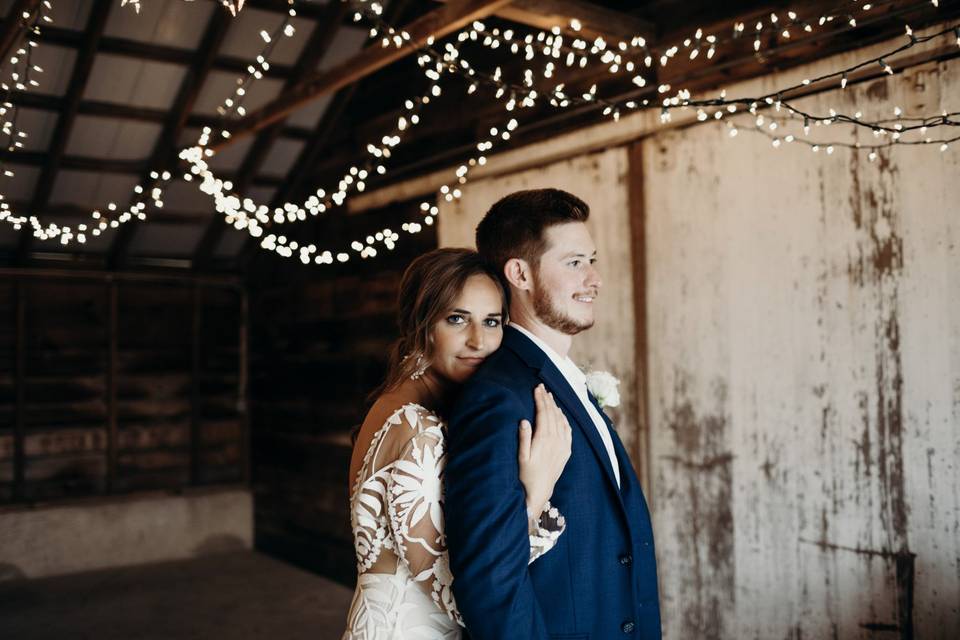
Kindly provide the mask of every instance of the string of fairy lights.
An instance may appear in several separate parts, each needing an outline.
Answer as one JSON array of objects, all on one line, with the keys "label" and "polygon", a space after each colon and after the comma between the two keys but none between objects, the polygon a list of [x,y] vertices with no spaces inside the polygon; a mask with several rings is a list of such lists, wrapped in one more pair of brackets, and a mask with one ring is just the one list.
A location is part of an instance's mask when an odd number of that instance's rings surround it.
[{"label": "string of fairy lights", "polygon": [[[243,8],[246,0],[219,0],[219,3],[230,12],[232,16],[236,17]],[[137,14],[139,14],[141,7],[141,3],[145,0],[121,0],[121,7],[129,5],[133,7]]]},{"label": "string of fairy lights", "polygon": [[[897,73],[888,61],[912,47],[951,36],[960,47],[960,24],[922,36],[905,27],[906,43],[872,59],[759,96],[728,98],[725,91],[712,98],[694,98],[689,90],[664,84],[648,87],[649,78],[678,58],[712,60],[723,46],[751,37],[756,57],[793,38],[793,32],[853,28],[884,8],[899,4],[894,0],[868,3],[852,0],[817,16],[801,16],[796,11],[774,12],[752,24],[737,21],[722,37],[699,29],[681,42],[667,46],[649,43],[641,36],[616,43],[576,37],[582,26],[574,19],[567,30],[560,27],[526,33],[489,28],[479,20],[439,44],[431,36],[417,51],[416,60],[429,84],[423,94],[404,100],[392,130],[366,146],[363,160],[345,170],[335,189],[318,188],[301,203],[287,202],[273,208],[233,193],[230,181],[218,178],[207,161],[215,154],[210,141],[230,138],[229,119],[245,116],[244,101],[251,85],[269,69],[269,58],[280,38],[293,36],[294,0],[289,0],[289,11],[274,32],[261,31],[264,46],[218,109],[224,124],[218,133],[206,126],[196,144],[179,153],[188,169],[182,176],[212,198],[216,210],[230,226],[260,240],[261,248],[285,258],[297,257],[305,264],[345,263],[355,254],[362,258],[374,258],[380,249],[393,250],[401,235],[389,227],[350,242],[349,251],[298,242],[272,228],[302,222],[344,204],[351,194],[363,192],[369,180],[388,172],[388,160],[454,76],[464,79],[467,96],[487,87],[504,110],[504,120],[477,143],[474,153],[456,169],[453,179],[438,189],[435,199],[458,200],[473,168],[484,165],[490,149],[509,140],[520,124],[512,112],[547,102],[555,108],[593,107],[614,120],[631,111],[659,109],[662,121],[670,121],[672,111],[695,109],[697,121],[723,120],[732,138],[741,128],[767,136],[774,148],[793,143],[830,154],[838,147],[867,151],[871,162],[880,150],[900,145],[937,145],[945,152],[960,136],[930,136],[931,131],[960,126],[957,111],[907,117],[898,105],[892,118],[866,120],[860,112],[849,114],[831,108],[827,114],[807,113],[795,102],[810,93],[810,87],[846,89],[848,82],[861,80],[874,67],[887,76]],[[554,84],[559,68],[583,68],[590,64],[603,66],[612,75],[628,74],[635,90],[611,99],[598,94],[596,83],[584,92],[567,92],[565,82]],[[355,21],[368,21],[371,35],[385,48],[410,46],[410,34],[385,22],[380,3],[362,0],[353,4]],[[61,243],[84,242],[89,225],[68,226],[42,225],[36,216],[15,216],[0,194],[0,219],[18,228],[30,223],[35,237],[44,240],[59,238]],[[139,184],[132,206],[120,213],[113,202],[104,211],[91,212],[92,236],[132,220],[145,220],[146,199]],[[468,52],[473,43],[489,50],[501,48],[523,61],[522,79],[507,78],[499,66],[487,73],[472,62]],[[836,129],[836,125],[872,131],[875,142],[846,141],[822,142],[810,137],[811,127]],[[434,223],[439,210],[432,197],[419,203],[423,222],[404,222],[400,230],[411,235]],[[161,208],[163,190],[175,176],[168,172],[151,172],[150,201]],[[12,64],[22,63],[36,43],[32,36]],[[30,15],[29,32],[35,37],[44,14]],[[15,113],[4,121],[3,134],[16,126]],[[225,3],[232,14],[236,15],[244,3]],[[0,117],[13,106],[4,101]],[[14,81],[27,77],[20,71]],[[139,11],[138,1],[128,0]]]},{"label": "string of fairy lights", "polygon": [[[58,239],[64,246],[75,242],[86,243],[88,234],[96,238],[109,229],[117,229],[122,225],[135,220],[144,222],[147,218],[146,212],[149,202],[155,208],[160,209],[164,207],[163,194],[175,176],[170,170],[157,170],[149,172],[147,186],[138,183],[132,190],[130,206],[123,210],[114,202],[110,202],[104,207],[92,210],[89,214],[89,222],[79,224],[75,227],[53,223],[43,224],[36,215],[16,215],[4,196],[0,193],[0,222],[7,222],[17,231],[26,225],[30,225],[34,237],[40,240]],[[293,36],[295,31],[290,20],[296,16],[293,0],[288,0],[289,9],[273,32],[261,31],[260,36],[264,43],[254,60],[247,66],[245,74],[238,77],[233,92],[218,108],[218,113],[223,117],[244,114],[243,100],[252,82],[260,79],[269,68],[268,58],[280,38]],[[30,25],[27,51],[37,46],[37,38],[40,33],[38,21],[51,22],[48,14],[39,15]],[[44,0],[43,5],[47,11],[53,10],[49,0]],[[3,177],[13,177],[13,171],[5,168]],[[183,179],[189,182],[192,178],[191,174],[184,174]],[[12,104],[6,101],[2,108],[11,108]],[[131,2],[135,9],[139,12],[138,3]],[[236,11],[231,10],[234,16],[242,6],[242,1]],[[20,132],[19,136],[26,137],[26,133]],[[17,90],[25,90],[22,85]]]},{"label": "string of fairy lights", "polygon": [[[44,71],[39,65],[33,64],[33,51],[37,45],[35,38],[39,31],[41,21],[51,21],[47,13],[51,7],[49,0],[45,0],[31,11],[24,11],[19,17],[13,48],[15,52],[3,66],[8,68],[0,71],[4,79],[0,82],[0,116],[2,120],[0,127],[4,148],[9,152],[23,148],[28,133],[18,126],[18,107],[9,100],[13,91],[27,91],[29,87],[39,87],[37,77]],[[9,178],[14,175],[12,171],[6,169],[5,174]]]},{"label": "string of fairy lights", "polygon": [[[493,74],[478,73],[468,59],[461,56],[458,48],[447,42],[442,52],[434,48],[432,40],[428,40],[417,59],[429,80],[438,81],[443,73],[459,74],[469,80],[467,94],[476,92],[478,84],[488,84],[496,87],[496,97],[500,98],[511,92],[505,107],[508,112],[517,107],[534,106],[537,95],[530,78],[532,73],[526,69],[524,85],[514,85],[503,80],[499,67]],[[828,118],[807,115],[790,103],[784,102],[779,94],[775,100],[772,96],[727,100],[724,95],[717,99],[695,101],[680,92],[675,98],[665,101],[664,112],[669,116],[669,107],[688,108],[696,104],[715,107],[725,106],[727,111],[718,110],[714,115],[721,117],[726,113],[734,113],[740,105],[755,114],[763,105],[775,107],[778,111],[785,107],[796,114],[815,118],[818,123]],[[385,23],[380,17],[381,11],[378,5],[372,4],[366,16],[374,25],[370,32],[373,37],[381,36],[383,46],[402,46],[409,41],[409,35]],[[383,237],[392,240],[390,233],[366,237],[366,244],[355,240],[350,247],[362,257],[376,256],[375,243]],[[293,256],[284,236],[271,234],[262,242],[261,247],[287,257]],[[477,41],[485,30],[483,23],[475,22],[470,29],[457,35],[457,42]],[[471,157],[467,164],[457,167],[458,184],[465,184],[470,167],[485,162],[485,156]],[[909,43],[885,57],[940,36],[940,33],[921,38],[914,37],[908,27]],[[449,201],[460,197],[460,190],[444,183],[437,194]],[[420,206],[428,224],[432,223],[438,209],[425,200]],[[312,245],[299,246],[302,262],[308,262],[310,253],[316,249]],[[865,63],[842,72],[842,83],[845,88],[847,75],[862,67]],[[511,125],[503,134],[507,140],[511,132],[517,125],[516,119],[511,119]],[[941,118],[933,126],[952,126],[952,121]],[[549,35],[542,38],[545,46],[556,47],[557,40],[548,41]],[[337,259],[342,262],[348,259],[349,254],[342,252],[337,254]],[[479,151],[485,151],[490,142],[485,140],[478,145]],[[562,94],[553,93],[554,103],[565,98]],[[593,96],[583,95],[582,102],[592,102]],[[863,120],[856,122],[860,126],[872,126]],[[815,82],[805,80],[800,86],[805,87]],[[830,23],[830,19],[819,20],[820,25]],[[886,131],[883,127],[870,127],[877,131]],[[828,80],[831,76],[824,76],[815,81]],[[888,68],[883,59],[875,61]],[[499,131],[495,128],[490,131],[495,136]],[[789,20],[796,20],[795,15],[789,14]],[[298,249],[294,241],[292,249]],[[566,104],[574,102],[566,99]],[[319,263],[323,259],[314,259]]]}]

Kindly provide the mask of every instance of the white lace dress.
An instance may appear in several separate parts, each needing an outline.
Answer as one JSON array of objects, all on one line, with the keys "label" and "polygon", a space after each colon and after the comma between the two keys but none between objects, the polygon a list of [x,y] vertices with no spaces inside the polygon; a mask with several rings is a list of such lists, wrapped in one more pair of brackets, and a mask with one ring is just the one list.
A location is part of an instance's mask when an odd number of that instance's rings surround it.
[{"label": "white lace dress", "polygon": [[[445,442],[444,425],[436,415],[418,404],[407,404],[391,414],[372,440],[351,492],[351,520],[358,565],[358,581],[342,640],[454,640],[461,637],[461,621],[451,588],[453,577],[450,573],[444,535],[442,478],[445,465]],[[530,534],[530,563],[550,550],[565,528],[564,518],[549,503],[540,516],[537,530]]]}]

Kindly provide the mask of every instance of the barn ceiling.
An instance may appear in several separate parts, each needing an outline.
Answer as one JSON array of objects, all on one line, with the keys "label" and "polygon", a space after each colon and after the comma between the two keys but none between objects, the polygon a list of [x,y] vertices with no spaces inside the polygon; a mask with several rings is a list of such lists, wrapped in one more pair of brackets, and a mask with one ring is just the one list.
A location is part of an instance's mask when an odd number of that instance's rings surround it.
[{"label": "barn ceiling", "polygon": [[[264,46],[260,31],[271,31],[283,22],[289,4],[284,0],[249,0],[235,18],[216,1],[141,0],[139,12],[117,0],[51,0],[50,23],[43,28],[32,61],[44,69],[39,86],[12,92],[5,99],[17,107],[17,127],[29,133],[22,148],[3,153],[3,168],[14,171],[14,177],[0,178],[0,190],[13,210],[57,224],[76,226],[110,203],[126,208],[136,184],[151,184],[150,171],[178,171],[177,150],[194,143],[205,126],[238,130],[209,162],[219,175],[232,180],[235,192],[272,205],[299,198],[336,179],[365,153],[365,145],[391,128],[407,96],[428,86],[412,55],[361,70],[369,25],[354,22],[352,7],[340,2],[295,1],[294,35],[279,40],[269,56],[270,68],[246,92],[244,117],[225,123],[216,110]],[[0,259],[13,266],[56,264],[111,268],[156,268],[237,271],[259,252],[247,234],[228,227],[196,184],[174,179],[163,195],[163,208],[81,244],[35,239],[32,232],[0,224]],[[700,29],[726,30],[737,20],[753,21],[793,8],[807,16],[832,11],[841,19],[856,2],[695,2],[675,0],[585,2],[578,0],[462,1],[393,0],[386,5],[385,18],[395,25],[437,24],[456,10],[494,8],[487,24],[522,33],[579,20],[582,36],[602,36],[613,42],[641,33],[651,43],[679,41]],[[703,89],[766,73],[902,33],[905,21],[917,27],[958,14],[958,2],[941,2],[939,9],[927,1],[877,2],[869,19],[831,30],[831,36],[797,34],[789,43],[770,42],[758,56],[748,38],[709,61],[681,61],[659,74],[657,81]],[[463,90],[448,90],[436,102],[390,161],[390,172],[367,189],[448,166],[466,157],[483,131],[502,114],[502,106],[482,94],[466,100]],[[601,120],[600,109],[581,108],[560,112],[544,104],[523,114],[527,124],[511,143],[516,146]],[[642,91],[604,69],[586,68],[570,77],[570,89],[596,84],[610,95]],[[524,63],[508,53],[486,50],[473,58],[522,78]],[[4,37],[25,0],[0,0]],[[264,126],[263,116],[294,100],[295,106]],[[375,42],[368,58],[382,48]]]}]

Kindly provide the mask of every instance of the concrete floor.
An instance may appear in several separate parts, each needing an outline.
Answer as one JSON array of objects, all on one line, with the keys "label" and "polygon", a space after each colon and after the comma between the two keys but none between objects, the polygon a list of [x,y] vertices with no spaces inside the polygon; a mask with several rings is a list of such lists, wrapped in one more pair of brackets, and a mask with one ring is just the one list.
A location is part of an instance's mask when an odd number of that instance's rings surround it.
[{"label": "concrete floor", "polygon": [[32,580],[0,581],[0,637],[4,640],[80,639],[113,640],[162,639],[166,640],[209,639],[249,640],[265,638],[339,640],[353,592],[345,587],[261,554],[245,551],[190,560]]}]

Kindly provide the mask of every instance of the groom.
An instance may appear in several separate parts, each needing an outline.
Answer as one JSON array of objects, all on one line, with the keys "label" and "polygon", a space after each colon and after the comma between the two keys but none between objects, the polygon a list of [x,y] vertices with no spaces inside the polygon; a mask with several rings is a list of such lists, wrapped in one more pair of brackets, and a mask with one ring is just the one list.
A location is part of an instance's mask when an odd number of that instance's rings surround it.
[{"label": "groom", "polygon": [[[590,207],[571,194],[554,188],[515,192],[494,204],[477,227],[477,249],[501,274],[510,288],[510,320],[501,347],[467,383],[449,420],[445,503],[447,540],[457,604],[472,640],[519,640],[636,638],[646,640],[661,637],[656,565],[649,512],[629,458],[610,421],[587,390],[584,376],[567,356],[574,336],[594,324],[594,304],[602,282],[595,267],[596,249],[586,225]],[[553,549],[528,566],[529,544],[524,490],[518,478],[518,427],[522,419],[534,420],[533,388],[543,382],[569,420],[573,434],[572,453],[550,500],[566,519],[566,529]]]}]

